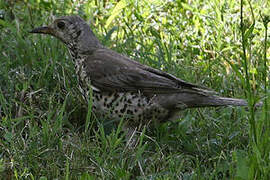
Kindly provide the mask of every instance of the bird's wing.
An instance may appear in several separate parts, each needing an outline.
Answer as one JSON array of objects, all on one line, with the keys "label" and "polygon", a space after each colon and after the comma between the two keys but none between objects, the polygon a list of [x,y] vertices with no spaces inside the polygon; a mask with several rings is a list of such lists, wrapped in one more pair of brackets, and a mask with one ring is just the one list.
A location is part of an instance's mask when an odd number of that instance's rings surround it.
[{"label": "bird's wing", "polygon": [[87,73],[91,80],[91,85],[101,90],[106,91],[118,91],[125,92],[129,91],[132,92],[139,91],[145,93],[152,93],[156,94],[167,93],[172,93],[184,91],[188,90],[198,92],[198,89],[202,90],[203,88],[184,81],[173,76],[165,72],[143,65],[124,56],[111,50],[103,48],[105,49],[99,49],[88,55],[84,65],[85,65]]}]

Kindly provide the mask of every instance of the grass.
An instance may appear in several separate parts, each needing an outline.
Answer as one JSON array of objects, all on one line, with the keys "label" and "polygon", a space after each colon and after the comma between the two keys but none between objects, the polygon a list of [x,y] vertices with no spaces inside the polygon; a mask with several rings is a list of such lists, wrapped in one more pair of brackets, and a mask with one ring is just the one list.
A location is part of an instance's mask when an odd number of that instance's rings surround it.
[{"label": "grass", "polygon": [[[67,1],[59,2],[53,1],[0,1],[0,142],[0,179],[153,179],[269,179],[270,175],[269,153],[270,149],[269,137],[270,133],[269,125],[269,42],[267,38],[269,15],[267,2],[259,1],[208,1],[196,0],[189,3],[182,1],[97,1],[82,2],[77,1],[72,4]],[[184,111],[177,121],[164,123],[143,131],[138,145],[133,149],[127,147],[121,124],[116,126],[104,119],[90,118],[91,114],[79,93],[73,65],[64,45],[54,38],[42,36],[29,35],[28,31],[37,26],[50,23],[53,15],[59,16],[66,14],[78,14],[91,22],[91,26],[103,44],[142,63],[168,72],[187,81],[212,88],[223,96],[243,98],[249,101],[249,109],[235,107],[194,109]],[[255,110],[253,105],[261,99],[264,107]]]}]

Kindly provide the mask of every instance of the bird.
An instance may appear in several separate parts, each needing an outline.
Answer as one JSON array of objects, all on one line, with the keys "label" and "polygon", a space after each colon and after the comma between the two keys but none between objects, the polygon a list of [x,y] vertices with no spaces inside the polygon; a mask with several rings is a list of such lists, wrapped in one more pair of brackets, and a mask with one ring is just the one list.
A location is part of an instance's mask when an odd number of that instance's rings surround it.
[{"label": "bird", "polygon": [[70,52],[71,58],[75,66],[75,69],[79,84],[79,88],[83,96],[88,104],[90,100],[92,104],[92,111],[98,118],[119,119],[124,119],[127,128],[132,130],[141,125],[148,125],[154,122],[160,123],[177,119],[183,110],[188,108],[230,106],[247,106],[247,100],[219,96],[208,88],[202,86],[187,82],[169,73],[150,67],[106,47],[102,45],[88,24],[78,15],[58,17],[49,25],[35,28],[29,32],[54,36],[65,44]]}]

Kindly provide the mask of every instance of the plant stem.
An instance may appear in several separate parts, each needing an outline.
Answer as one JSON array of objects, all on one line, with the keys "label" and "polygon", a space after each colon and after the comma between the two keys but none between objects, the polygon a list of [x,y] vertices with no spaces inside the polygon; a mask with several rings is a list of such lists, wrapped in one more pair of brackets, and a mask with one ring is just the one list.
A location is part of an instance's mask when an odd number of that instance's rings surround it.
[{"label": "plant stem", "polygon": [[[254,104],[254,97],[251,95],[253,94],[252,89],[250,83],[250,78],[248,70],[248,62],[246,52],[247,39],[248,39],[250,33],[246,33],[247,28],[245,26],[243,19],[243,0],[241,0],[240,25],[241,31],[242,47],[243,55],[242,57],[244,61],[245,78],[246,82],[245,89],[247,90],[248,102],[250,113],[249,122],[251,126],[250,129],[251,136],[253,136],[253,139],[257,145],[257,137],[255,121]],[[253,24],[248,28],[250,28],[255,25],[253,20]],[[251,5],[250,5],[252,13],[253,16],[253,13]]]},{"label": "plant stem", "polygon": [[[267,81],[267,74],[268,70],[267,61],[267,39],[268,29],[267,25],[269,21],[270,20],[267,17],[263,18],[263,19],[265,30],[265,35],[264,39],[265,37],[264,46],[264,69],[263,74],[265,90],[264,93],[266,97],[265,97],[264,101],[264,105],[265,119],[267,120],[268,118],[268,107],[267,98],[268,100],[267,95],[268,90],[267,86],[268,88]],[[267,128],[269,128],[269,122],[267,121],[268,122],[267,124]]]}]

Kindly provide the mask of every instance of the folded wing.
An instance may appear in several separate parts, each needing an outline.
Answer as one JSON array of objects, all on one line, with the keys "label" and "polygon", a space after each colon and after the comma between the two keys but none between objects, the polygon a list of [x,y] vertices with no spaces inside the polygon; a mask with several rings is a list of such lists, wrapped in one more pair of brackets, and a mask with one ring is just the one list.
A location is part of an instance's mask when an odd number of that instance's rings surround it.
[{"label": "folded wing", "polygon": [[158,70],[152,68],[141,64],[126,57],[113,51],[103,48],[105,49],[99,49],[95,51],[87,57],[85,64],[87,71],[87,75],[90,76],[91,81],[92,85],[104,91],[136,92],[139,91],[145,93],[161,94],[181,92],[185,92],[187,91],[197,93],[201,93],[205,90],[206,93],[207,89],[184,81],[173,76],[165,72]]}]

